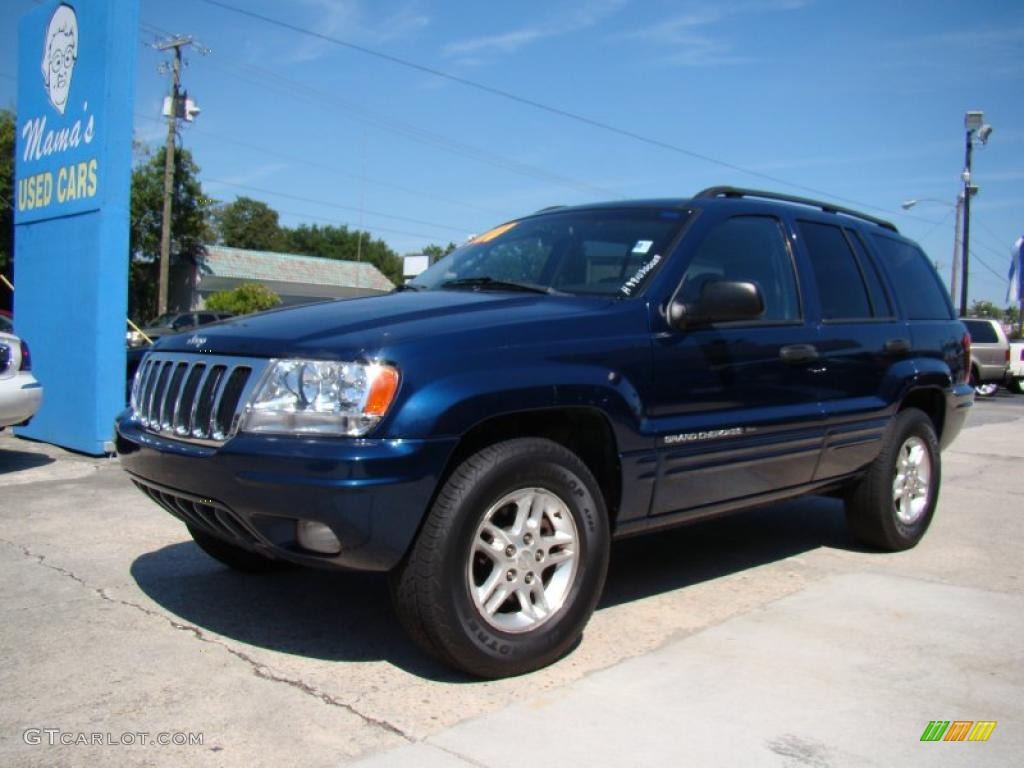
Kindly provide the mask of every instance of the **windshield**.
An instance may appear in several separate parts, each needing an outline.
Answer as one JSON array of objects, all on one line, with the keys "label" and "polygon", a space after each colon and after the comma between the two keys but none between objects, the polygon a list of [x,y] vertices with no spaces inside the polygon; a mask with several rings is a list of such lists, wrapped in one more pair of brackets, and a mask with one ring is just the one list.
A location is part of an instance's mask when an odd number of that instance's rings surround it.
[{"label": "windshield", "polygon": [[147,327],[158,327],[170,326],[173,320],[178,317],[178,313],[175,312],[171,313],[166,313],[151,320],[147,323]]},{"label": "windshield", "polygon": [[686,210],[625,208],[558,212],[507,223],[474,238],[433,265],[408,284],[412,289],[537,290],[552,293],[627,297],[637,294],[667,256],[666,250],[689,215]]}]

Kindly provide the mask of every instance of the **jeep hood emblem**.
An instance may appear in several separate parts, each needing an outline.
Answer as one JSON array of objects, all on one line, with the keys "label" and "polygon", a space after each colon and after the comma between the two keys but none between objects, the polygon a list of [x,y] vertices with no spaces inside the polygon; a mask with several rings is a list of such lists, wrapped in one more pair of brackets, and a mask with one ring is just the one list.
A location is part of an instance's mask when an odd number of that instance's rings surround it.
[{"label": "jeep hood emblem", "polygon": [[185,342],[187,345],[196,347],[197,348],[206,344],[207,338],[202,336],[197,335],[193,335]]}]

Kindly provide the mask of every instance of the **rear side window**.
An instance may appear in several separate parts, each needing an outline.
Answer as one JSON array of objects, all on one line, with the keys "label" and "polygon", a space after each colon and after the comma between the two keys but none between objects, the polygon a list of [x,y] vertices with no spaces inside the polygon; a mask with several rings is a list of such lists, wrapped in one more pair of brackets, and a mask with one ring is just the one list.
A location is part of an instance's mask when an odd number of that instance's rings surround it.
[{"label": "rear side window", "polygon": [[908,319],[915,320],[948,320],[954,317],[952,306],[945,287],[922,251],[916,246],[881,235],[874,235],[873,239],[884,266],[890,276],[896,296]]},{"label": "rear side window", "polygon": [[883,287],[877,266],[869,255],[861,238],[856,231],[849,229],[844,229],[848,240],[857,256],[872,304],[874,316],[884,318],[893,318],[894,312],[891,303]]},{"label": "rear side window", "polygon": [[989,322],[964,320],[964,323],[970,333],[972,342],[977,343],[998,343],[999,341],[996,331]]},{"label": "rear side window", "polygon": [[824,320],[861,319],[871,318],[873,314],[863,275],[844,233],[839,227],[807,221],[798,221],[798,227],[810,256]]},{"label": "rear side window", "polygon": [[765,307],[761,320],[767,322],[791,322],[801,319],[800,306],[791,257],[778,220],[764,216],[737,216],[720,223],[699,244],[687,270],[677,298],[687,303],[698,301],[707,283],[718,280],[753,282],[757,285],[762,295]]}]

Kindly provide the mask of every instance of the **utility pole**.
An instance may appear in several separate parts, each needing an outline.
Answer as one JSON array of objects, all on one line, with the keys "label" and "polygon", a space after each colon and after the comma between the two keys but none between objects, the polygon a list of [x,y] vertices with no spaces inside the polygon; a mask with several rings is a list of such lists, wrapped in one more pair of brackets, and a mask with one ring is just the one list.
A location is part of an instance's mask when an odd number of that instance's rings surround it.
[{"label": "utility pole", "polygon": [[971,195],[977,192],[977,187],[972,184],[972,151],[975,140],[986,145],[993,130],[992,126],[984,122],[983,112],[979,110],[966,111],[964,124],[966,129],[965,144],[965,169],[962,174],[963,188],[963,229],[960,298],[959,314],[962,318],[967,315],[969,265],[970,203]]},{"label": "utility pole", "polygon": [[964,195],[960,194],[957,198],[955,210],[955,229],[952,258],[952,263],[950,287],[950,295],[955,298],[957,296],[960,261],[961,233],[962,213],[963,207]]},{"label": "utility pole", "polygon": [[962,276],[962,282],[960,288],[960,294],[959,317],[967,316],[968,289],[970,208],[971,168],[974,129],[969,127],[966,132],[965,169],[963,173],[963,201]]},{"label": "utility pole", "polygon": [[179,36],[154,46],[159,50],[173,49],[174,53],[170,94],[170,109],[167,117],[168,125],[165,149],[165,159],[161,243],[159,273],[158,316],[167,313],[173,188],[175,164],[175,138],[177,123],[181,65],[182,61],[181,48],[192,43],[192,38],[187,36]]}]

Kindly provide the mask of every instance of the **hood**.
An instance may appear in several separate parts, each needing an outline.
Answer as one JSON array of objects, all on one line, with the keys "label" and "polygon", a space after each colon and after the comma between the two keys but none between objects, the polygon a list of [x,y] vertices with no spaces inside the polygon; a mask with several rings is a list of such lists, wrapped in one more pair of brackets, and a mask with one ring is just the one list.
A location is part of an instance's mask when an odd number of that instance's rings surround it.
[{"label": "hood", "polygon": [[459,345],[471,343],[474,338],[486,337],[488,346],[503,346],[523,336],[523,326],[533,326],[547,339],[569,318],[592,314],[614,301],[606,298],[570,297],[468,290],[462,291],[442,290],[418,292],[408,291],[363,298],[331,301],[243,316],[160,339],[154,347],[164,351],[193,352],[200,348],[207,353],[259,357],[309,356],[330,359],[361,353],[366,354],[427,338],[457,337]]}]

